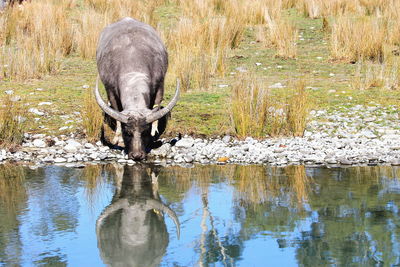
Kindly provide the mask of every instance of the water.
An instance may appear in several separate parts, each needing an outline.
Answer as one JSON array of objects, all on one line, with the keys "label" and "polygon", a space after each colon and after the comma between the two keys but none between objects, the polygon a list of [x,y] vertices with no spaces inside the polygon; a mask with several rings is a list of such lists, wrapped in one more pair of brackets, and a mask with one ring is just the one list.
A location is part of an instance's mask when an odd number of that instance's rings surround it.
[{"label": "water", "polygon": [[52,166],[35,169],[7,164],[0,166],[0,265],[9,266],[160,266],[342,266],[395,266],[400,264],[400,167],[306,168],[302,165],[282,168],[257,166],[197,166],[192,168],[149,166],[94,165],[81,169]]}]

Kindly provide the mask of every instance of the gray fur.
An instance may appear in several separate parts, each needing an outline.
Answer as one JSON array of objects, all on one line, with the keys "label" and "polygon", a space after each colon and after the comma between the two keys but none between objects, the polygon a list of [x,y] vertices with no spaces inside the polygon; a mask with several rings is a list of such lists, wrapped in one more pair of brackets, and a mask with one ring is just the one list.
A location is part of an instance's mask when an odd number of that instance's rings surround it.
[{"label": "gray fur", "polygon": [[128,116],[135,116],[141,121],[135,120],[122,124],[122,133],[126,150],[130,158],[138,160],[143,159],[146,155],[145,150],[151,141],[150,130],[150,124],[144,125],[142,119],[151,114],[155,105],[160,105],[163,98],[164,90],[164,79],[168,66],[168,55],[164,45],[157,33],[151,26],[130,18],[125,18],[106,27],[102,32],[98,44],[96,58],[100,78],[106,89],[108,98],[112,108]]}]

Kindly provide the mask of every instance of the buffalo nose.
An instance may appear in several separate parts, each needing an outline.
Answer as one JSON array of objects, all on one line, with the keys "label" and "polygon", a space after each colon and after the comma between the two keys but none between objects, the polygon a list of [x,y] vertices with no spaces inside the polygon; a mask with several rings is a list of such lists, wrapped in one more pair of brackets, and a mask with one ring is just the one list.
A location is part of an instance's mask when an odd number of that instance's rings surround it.
[{"label": "buffalo nose", "polygon": [[146,156],[145,153],[141,152],[130,152],[129,154],[129,158],[130,158],[136,161],[143,160],[145,157]]}]

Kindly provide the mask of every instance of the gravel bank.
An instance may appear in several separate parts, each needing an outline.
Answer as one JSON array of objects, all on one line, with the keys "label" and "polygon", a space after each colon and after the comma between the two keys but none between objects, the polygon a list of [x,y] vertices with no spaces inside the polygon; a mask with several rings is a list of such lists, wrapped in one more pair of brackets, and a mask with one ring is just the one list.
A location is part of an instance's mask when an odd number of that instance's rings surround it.
[{"label": "gravel bank", "polygon": [[[173,147],[169,140],[162,140],[164,145],[149,152],[149,161],[164,162],[171,164],[199,163],[204,164],[216,163],[221,164],[229,163],[282,165],[295,164],[328,165],[370,165],[383,164],[400,165],[400,131],[398,114],[396,107],[381,107],[377,105],[365,106],[359,105],[332,111],[322,110],[312,112],[310,122],[303,138],[270,138],[263,140],[256,140],[250,137],[243,140],[238,140],[228,136],[218,139],[197,139],[186,136],[180,140],[173,140]],[[116,161],[120,163],[135,164],[133,160],[128,160],[123,151],[111,149],[98,143],[92,144],[66,136],[54,137],[27,134],[21,150],[13,153],[4,149],[0,151],[0,161],[14,160],[39,164],[54,163],[77,167],[82,166],[83,162]]]}]

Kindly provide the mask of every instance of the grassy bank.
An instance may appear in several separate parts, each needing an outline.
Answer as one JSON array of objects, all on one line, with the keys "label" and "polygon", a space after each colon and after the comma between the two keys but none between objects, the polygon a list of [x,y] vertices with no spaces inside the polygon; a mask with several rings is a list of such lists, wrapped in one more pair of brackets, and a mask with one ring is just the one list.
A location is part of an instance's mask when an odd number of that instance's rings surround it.
[{"label": "grassy bank", "polygon": [[[174,80],[178,77],[182,80],[183,91],[180,102],[174,110],[168,129],[169,136],[179,133],[201,136],[217,136],[227,134],[242,136],[251,135],[260,137],[272,134],[301,135],[301,129],[292,130],[272,131],[271,127],[280,128],[284,123],[301,122],[302,118],[291,118],[275,125],[263,119],[259,124],[266,123],[261,130],[249,127],[249,131],[239,132],[235,121],[232,117],[235,87],[240,76],[249,75],[263,90],[268,91],[268,107],[289,112],[289,105],[296,94],[296,85],[300,80],[307,95],[307,102],[315,109],[325,108],[332,109],[359,104],[398,105],[400,94],[399,85],[400,17],[388,3],[380,1],[264,1],[258,0],[251,4],[239,0],[221,1],[214,0],[194,1],[162,0],[149,2],[137,1],[134,7],[129,0],[117,0],[111,5],[105,0],[59,1],[45,0],[46,12],[63,27],[59,29],[44,25],[39,18],[30,16],[33,11],[44,8],[34,1],[14,10],[7,10],[0,15],[2,59],[0,91],[13,90],[15,95],[21,96],[27,108],[36,108],[45,113],[42,117],[30,113],[27,127],[29,132],[55,135],[73,133],[82,133],[84,128],[81,116],[84,106],[86,93],[93,88],[97,74],[94,56],[98,34],[103,26],[124,16],[133,16],[156,27],[167,46],[170,58],[170,65],[167,77],[166,102],[174,91]],[[369,32],[364,36],[374,36],[374,39],[356,39],[360,32]],[[58,12],[59,7],[66,11],[65,15]],[[266,114],[266,120],[274,114]],[[301,115],[292,110],[291,114]],[[240,88],[248,87],[249,82]]]}]

